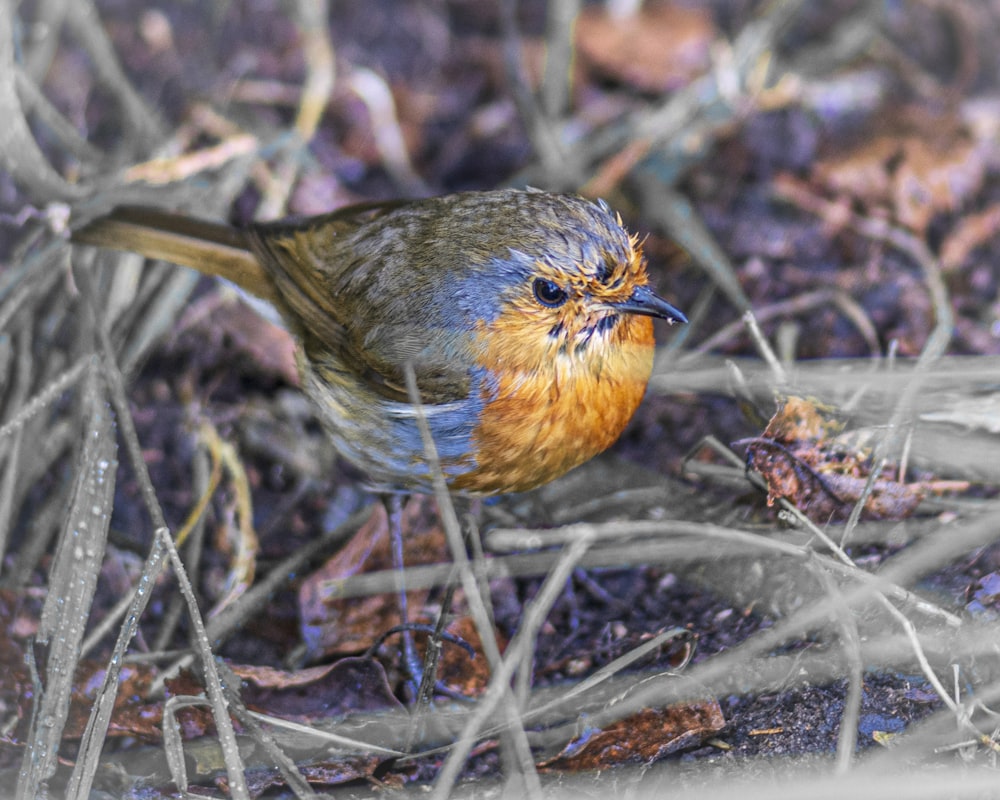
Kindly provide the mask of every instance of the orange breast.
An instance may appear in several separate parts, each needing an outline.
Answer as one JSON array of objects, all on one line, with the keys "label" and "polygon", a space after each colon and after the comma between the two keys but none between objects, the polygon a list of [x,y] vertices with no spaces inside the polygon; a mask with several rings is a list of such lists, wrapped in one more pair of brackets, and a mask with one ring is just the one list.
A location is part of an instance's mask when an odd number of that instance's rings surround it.
[{"label": "orange breast", "polygon": [[623,315],[613,330],[575,349],[558,339],[538,335],[537,329],[504,324],[502,316],[487,334],[483,365],[494,379],[480,421],[473,434],[476,468],[454,480],[451,487],[477,493],[492,494],[529,490],[556,478],[607,448],[616,440],[636,410],[644,394],[652,366],[654,346],[652,321],[646,317]]}]

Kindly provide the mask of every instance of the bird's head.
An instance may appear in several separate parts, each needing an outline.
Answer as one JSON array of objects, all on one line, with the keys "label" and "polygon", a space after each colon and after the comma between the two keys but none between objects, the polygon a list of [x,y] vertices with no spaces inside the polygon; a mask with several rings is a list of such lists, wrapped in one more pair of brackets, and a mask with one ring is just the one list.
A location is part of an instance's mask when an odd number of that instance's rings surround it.
[{"label": "bird's head", "polygon": [[[686,322],[685,316],[651,289],[639,239],[625,230],[619,217],[602,202],[594,203],[581,198],[555,196],[561,207],[548,203],[533,220],[534,237],[525,237],[526,246],[510,246],[506,258],[494,267],[502,282],[496,283],[496,315],[479,322],[489,365],[529,371],[543,370],[554,361],[567,359],[600,371],[608,358],[635,362],[643,384],[648,377],[653,343],[652,317],[674,322]],[[519,241],[515,230],[510,239]]]}]

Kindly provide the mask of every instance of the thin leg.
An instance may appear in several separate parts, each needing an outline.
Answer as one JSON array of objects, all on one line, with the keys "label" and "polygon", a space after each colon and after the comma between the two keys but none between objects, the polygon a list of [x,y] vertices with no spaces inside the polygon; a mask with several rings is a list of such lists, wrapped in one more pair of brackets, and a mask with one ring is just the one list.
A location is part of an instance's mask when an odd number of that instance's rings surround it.
[{"label": "thin leg", "polygon": [[398,492],[382,496],[387,513],[393,565],[399,576],[400,584],[399,600],[402,629],[403,670],[408,674],[407,679],[408,687],[414,699],[417,695],[422,675],[421,663],[416,654],[412,632],[409,628],[408,601],[405,582],[404,547],[402,527],[403,495]]}]

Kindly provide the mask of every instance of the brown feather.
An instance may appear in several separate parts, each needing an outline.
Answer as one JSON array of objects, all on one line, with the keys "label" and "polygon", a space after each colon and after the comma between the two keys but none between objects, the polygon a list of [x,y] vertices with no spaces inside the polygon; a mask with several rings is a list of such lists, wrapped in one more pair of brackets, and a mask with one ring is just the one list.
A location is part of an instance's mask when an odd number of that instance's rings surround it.
[{"label": "brown feather", "polygon": [[73,232],[72,240],[77,243],[138,253],[148,258],[164,260],[229,280],[254,296],[280,307],[272,282],[251,250],[245,233],[228,225],[191,218],[180,214],[143,207],[121,206],[106,215]]}]

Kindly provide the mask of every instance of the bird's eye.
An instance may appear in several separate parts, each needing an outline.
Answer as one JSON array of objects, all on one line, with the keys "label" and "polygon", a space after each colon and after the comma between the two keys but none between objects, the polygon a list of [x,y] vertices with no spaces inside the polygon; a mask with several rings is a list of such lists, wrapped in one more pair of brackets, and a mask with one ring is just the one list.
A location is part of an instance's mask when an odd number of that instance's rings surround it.
[{"label": "bird's eye", "polygon": [[557,307],[562,305],[567,299],[567,295],[566,291],[553,282],[543,278],[536,278],[533,283],[533,290],[535,298],[543,305],[549,307]]}]

